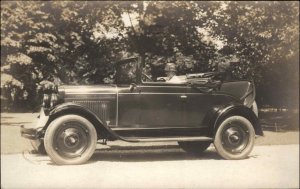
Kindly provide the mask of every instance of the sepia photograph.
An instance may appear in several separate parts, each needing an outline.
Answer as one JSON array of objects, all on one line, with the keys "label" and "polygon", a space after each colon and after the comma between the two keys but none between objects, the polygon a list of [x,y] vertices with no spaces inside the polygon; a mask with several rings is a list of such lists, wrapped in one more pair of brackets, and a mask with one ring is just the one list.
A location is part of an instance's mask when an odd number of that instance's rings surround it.
[{"label": "sepia photograph", "polygon": [[299,1],[1,1],[1,189],[103,188],[107,189],[134,188],[299,188]]}]

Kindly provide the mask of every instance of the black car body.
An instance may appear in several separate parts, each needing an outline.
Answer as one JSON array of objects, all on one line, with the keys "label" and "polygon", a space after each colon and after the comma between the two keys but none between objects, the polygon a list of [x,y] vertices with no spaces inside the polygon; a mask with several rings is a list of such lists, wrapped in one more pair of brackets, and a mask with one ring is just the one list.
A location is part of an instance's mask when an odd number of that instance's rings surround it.
[{"label": "black car body", "polygon": [[31,127],[22,127],[21,132],[22,136],[31,140],[39,151],[44,149],[54,162],[58,164],[80,164],[88,160],[94,152],[97,141],[114,140],[121,140],[129,142],[178,141],[179,145],[185,150],[192,153],[200,153],[213,143],[221,156],[227,159],[241,159],[247,157],[253,147],[255,135],[263,135],[256,113],[255,94],[255,88],[253,82],[245,81],[219,81],[213,73],[191,74],[184,75],[181,83],[170,83],[162,81],[153,81],[150,76],[143,73],[143,63],[140,58],[132,58],[117,63],[115,84],[84,86],[61,86],[55,91],[50,92],[44,96],[44,100],[38,124]]}]

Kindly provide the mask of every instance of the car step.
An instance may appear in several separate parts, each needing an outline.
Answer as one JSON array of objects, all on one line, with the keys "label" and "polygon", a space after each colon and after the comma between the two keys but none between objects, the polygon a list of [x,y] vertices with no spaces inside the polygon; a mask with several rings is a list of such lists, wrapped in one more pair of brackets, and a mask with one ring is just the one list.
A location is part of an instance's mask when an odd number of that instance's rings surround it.
[{"label": "car step", "polygon": [[213,138],[208,137],[204,136],[201,136],[197,137],[177,137],[159,138],[146,138],[128,137],[123,137],[122,139],[128,142],[162,142],[179,141],[213,141]]}]

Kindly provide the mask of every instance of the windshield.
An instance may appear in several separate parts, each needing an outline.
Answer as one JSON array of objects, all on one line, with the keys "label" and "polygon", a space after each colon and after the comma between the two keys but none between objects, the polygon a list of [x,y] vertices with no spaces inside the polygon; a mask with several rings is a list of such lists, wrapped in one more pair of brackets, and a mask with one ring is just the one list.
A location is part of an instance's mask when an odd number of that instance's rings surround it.
[{"label": "windshield", "polygon": [[125,62],[122,62],[117,65],[116,72],[117,70],[116,77],[116,82],[119,84],[127,84],[136,83],[137,81],[137,72],[136,74],[137,68],[137,61],[136,59],[132,59]]}]

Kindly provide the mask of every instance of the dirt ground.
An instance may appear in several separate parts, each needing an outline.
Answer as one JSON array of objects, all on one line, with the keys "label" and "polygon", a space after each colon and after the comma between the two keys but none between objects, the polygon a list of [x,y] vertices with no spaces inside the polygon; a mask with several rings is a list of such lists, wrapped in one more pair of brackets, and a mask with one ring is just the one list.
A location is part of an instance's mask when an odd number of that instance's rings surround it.
[{"label": "dirt ground", "polygon": [[122,150],[97,150],[89,162],[82,165],[58,166],[54,165],[48,156],[41,156],[34,154],[1,154],[1,188],[34,188],[38,189],[45,188],[79,188],[113,188],[183,188],[299,188],[299,144],[286,145],[256,146],[248,159],[240,160],[224,160],[217,154],[212,146],[199,157],[192,156],[178,149],[142,149],[134,150],[130,149]]}]

